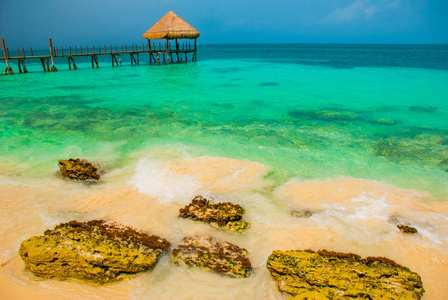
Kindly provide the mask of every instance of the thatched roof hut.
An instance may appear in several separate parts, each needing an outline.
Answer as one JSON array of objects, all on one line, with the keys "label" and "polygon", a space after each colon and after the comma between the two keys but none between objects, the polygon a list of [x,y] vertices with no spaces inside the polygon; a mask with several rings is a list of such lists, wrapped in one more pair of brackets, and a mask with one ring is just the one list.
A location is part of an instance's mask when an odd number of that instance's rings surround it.
[{"label": "thatched roof hut", "polygon": [[142,38],[151,39],[195,39],[199,37],[200,35],[199,31],[197,30],[177,15],[172,11],[169,11],[168,13],[157,22],[149,29],[142,35]]}]

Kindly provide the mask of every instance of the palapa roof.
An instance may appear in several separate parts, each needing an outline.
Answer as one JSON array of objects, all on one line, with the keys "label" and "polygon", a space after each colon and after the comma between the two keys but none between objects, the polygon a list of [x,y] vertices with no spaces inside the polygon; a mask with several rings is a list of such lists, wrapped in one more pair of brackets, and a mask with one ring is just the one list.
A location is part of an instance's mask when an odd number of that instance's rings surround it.
[{"label": "palapa roof", "polygon": [[200,35],[199,31],[197,30],[173,12],[174,11],[170,11],[149,29],[142,35],[142,38],[151,39],[193,39],[199,37]]}]

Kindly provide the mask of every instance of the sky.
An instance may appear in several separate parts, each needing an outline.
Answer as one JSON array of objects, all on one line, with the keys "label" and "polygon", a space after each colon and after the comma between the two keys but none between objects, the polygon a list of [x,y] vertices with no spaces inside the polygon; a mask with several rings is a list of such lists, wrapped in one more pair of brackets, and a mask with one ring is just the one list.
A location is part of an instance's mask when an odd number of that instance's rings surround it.
[{"label": "sky", "polygon": [[25,47],[40,49],[48,47],[48,40],[51,36],[54,45],[67,46],[101,44],[142,43],[141,35],[169,11],[172,10],[201,33],[197,44],[261,43],[333,43],[376,44],[448,44],[448,0],[157,0],[0,0],[0,38],[5,39],[8,48]]}]

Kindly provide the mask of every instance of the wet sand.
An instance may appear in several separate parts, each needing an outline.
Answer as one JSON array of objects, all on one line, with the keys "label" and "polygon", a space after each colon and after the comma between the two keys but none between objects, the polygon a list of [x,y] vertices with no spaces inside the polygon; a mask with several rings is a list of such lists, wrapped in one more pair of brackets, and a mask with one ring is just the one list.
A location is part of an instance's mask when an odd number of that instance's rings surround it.
[{"label": "wet sand", "polygon": [[[139,159],[135,166],[114,170],[104,175],[100,184],[88,185],[64,181],[54,175],[45,179],[29,181],[13,178],[0,186],[1,191],[0,200],[2,213],[0,243],[0,293],[4,299],[56,299],[63,295],[66,299],[286,299],[288,295],[279,293],[265,266],[267,258],[273,250],[318,249],[356,253],[362,256],[382,256],[392,259],[418,273],[422,278],[426,292],[423,298],[429,300],[445,299],[448,289],[448,202],[434,202],[429,194],[395,187],[384,183],[361,179],[347,178],[306,181],[293,178],[279,185],[265,179],[270,168],[256,162],[218,157],[207,157],[172,159],[156,159],[150,157]],[[110,220],[167,238],[175,246],[186,235],[207,234],[236,244],[247,249],[255,271],[247,279],[232,279],[194,269],[173,266],[166,254],[151,272],[142,273],[128,281],[98,287],[70,281],[40,280],[24,268],[24,264],[17,253],[21,242],[59,224],[74,219],[84,221],[95,219]],[[242,205],[246,210],[245,219],[252,227],[241,234],[216,229],[203,223],[177,218],[179,210],[197,194],[213,197],[216,201],[229,201]],[[419,231],[418,235],[403,234],[396,227],[397,222],[413,226]],[[292,212],[306,209],[313,213],[309,218],[299,218]]]}]

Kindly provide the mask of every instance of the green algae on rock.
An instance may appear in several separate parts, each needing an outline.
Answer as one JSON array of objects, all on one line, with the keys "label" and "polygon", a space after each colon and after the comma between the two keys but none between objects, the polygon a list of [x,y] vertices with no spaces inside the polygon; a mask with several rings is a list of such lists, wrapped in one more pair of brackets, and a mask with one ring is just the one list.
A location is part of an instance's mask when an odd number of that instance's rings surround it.
[{"label": "green algae on rock", "polygon": [[[419,275],[387,258],[379,257],[368,257],[363,259],[358,255],[350,253],[342,253],[323,250],[315,252],[310,250],[301,251],[294,250],[292,251],[275,251],[268,257],[267,266],[280,291],[296,296],[290,299],[351,299],[355,298],[378,299],[421,299],[424,292],[423,284]],[[316,295],[310,297],[304,297],[311,292]]]},{"label": "green algae on rock", "polygon": [[182,242],[178,247],[172,251],[171,256],[172,261],[177,265],[185,264],[190,267],[198,267],[207,271],[215,272],[226,276],[238,278],[244,278],[249,276],[252,269],[251,262],[247,256],[248,254],[247,250],[228,242],[218,241],[212,237],[207,236],[205,237],[185,237]]},{"label": "green algae on rock", "polygon": [[249,227],[249,224],[241,220],[243,215],[245,212],[244,208],[237,204],[233,204],[229,202],[223,202],[214,204],[205,198],[199,195],[194,198],[190,204],[179,210],[179,217],[185,218],[189,218],[200,221],[207,222],[212,226],[226,229],[237,232],[242,232]]},{"label": "green algae on rock", "polygon": [[67,160],[58,160],[58,164],[63,177],[71,180],[84,181],[98,181],[100,178],[100,176],[97,171],[98,171],[97,167],[85,160],[78,159],[73,159],[71,158]]},{"label": "green algae on rock", "polygon": [[128,278],[137,273],[152,269],[158,261],[159,255],[169,250],[170,245],[168,241],[160,237],[140,232],[128,227],[107,223],[102,220],[94,220],[86,222],[72,221],[58,225],[52,230],[46,230],[43,236],[36,236],[23,241],[20,246],[19,254],[24,261],[26,268],[39,277],[63,280],[72,279],[96,285],[109,283]]}]

